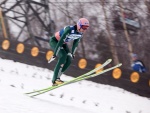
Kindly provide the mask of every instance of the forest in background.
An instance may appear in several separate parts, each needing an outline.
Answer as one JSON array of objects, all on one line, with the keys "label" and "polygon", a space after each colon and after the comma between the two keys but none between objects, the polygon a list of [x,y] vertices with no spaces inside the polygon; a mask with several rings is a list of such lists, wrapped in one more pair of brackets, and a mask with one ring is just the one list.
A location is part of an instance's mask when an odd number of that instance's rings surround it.
[{"label": "forest in background", "polygon": [[[54,24],[50,24],[51,35],[44,38],[50,39],[48,38],[55,32],[68,25],[72,25],[76,24],[77,20],[82,17],[87,18],[90,22],[90,27],[85,34],[77,50],[76,56],[84,57],[84,58],[93,60],[98,62],[102,62],[109,58],[113,58],[113,65],[119,62],[123,62],[123,67],[126,68],[131,69],[131,54],[136,53],[139,57],[145,64],[148,70],[150,69],[149,61],[150,55],[149,48],[150,50],[150,45],[148,44],[150,41],[150,19],[150,0],[94,0],[48,0],[49,9],[50,13],[50,22]],[[117,16],[119,11],[119,13],[122,18],[125,11],[131,12],[140,24],[140,28],[137,30],[131,30],[123,23],[119,25],[124,27],[121,29],[116,29],[116,25],[115,27],[113,23],[117,22],[116,16]],[[35,17],[31,15],[30,18],[34,18],[30,23],[30,33],[24,31],[17,39],[20,41],[24,41],[25,37],[29,37],[31,31],[34,36],[44,37],[45,31],[42,26]],[[11,37],[15,39],[16,33],[10,26],[16,25],[9,21]],[[49,48],[49,45],[42,42],[44,48]],[[15,0],[11,1],[9,5],[15,3]],[[18,10],[17,6],[15,10]],[[30,10],[28,13],[30,14]]]}]

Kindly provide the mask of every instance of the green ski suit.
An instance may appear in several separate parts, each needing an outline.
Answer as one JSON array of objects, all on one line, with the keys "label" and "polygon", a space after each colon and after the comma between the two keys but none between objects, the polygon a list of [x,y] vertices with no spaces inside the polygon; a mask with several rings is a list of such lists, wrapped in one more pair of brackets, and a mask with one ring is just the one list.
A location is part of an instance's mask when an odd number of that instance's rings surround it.
[{"label": "green ski suit", "polygon": [[[74,26],[69,26],[65,27],[59,31],[55,33],[55,35],[50,38],[50,45],[54,52],[54,55],[52,56],[57,56],[59,58],[57,63],[54,69],[54,73],[52,81],[53,84],[57,78],[58,79],[59,79],[62,73],[70,66],[71,62],[72,59],[74,55],[79,42],[82,37],[82,33],[77,32],[77,27],[76,25]],[[72,41],[70,40],[74,40],[72,47],[71,53],[67,44],[67,42]]]}]

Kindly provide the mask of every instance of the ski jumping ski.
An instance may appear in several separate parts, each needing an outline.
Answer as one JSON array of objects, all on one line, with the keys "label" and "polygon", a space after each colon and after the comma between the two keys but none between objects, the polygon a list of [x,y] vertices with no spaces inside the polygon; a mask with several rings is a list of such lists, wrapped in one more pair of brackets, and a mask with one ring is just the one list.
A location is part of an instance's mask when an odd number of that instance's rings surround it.
[{"label": "ski jumping ski", "polygon": [[100,66],[84,74],[73,79],[69,81],[65,82],[62,84],[55,86],[53,86],[39,90],[33,91],[34,92],[24,93],[30,95],[30,97],[34,97],[41,94],[45,93],[60,87],[66,85],[77,82],[83,80],[98,76],[99,75],[100,75],[116,68],[121,66],[122,64],[121,63],[116,65],[117,66],[114,66],[110,68],[109,68],[97,73],[94,72],[99,71],[97,70],[101,69],[107,65],[112,61],[112,59],[108,59],[107,61]]},{"label": "ski jumping ski", "polygon": [[[75,78],[70,81],[70,82],[73,81],[74,81],[85,76],[87,76],[103,68],[107,65],[113,60],[111,59],[109,59],[106,61],[100,66],[86,73]],[[46,90],[50,87],[39,90],[34,91],[26,93],[24,94],[30,94],[42,91]]]}]

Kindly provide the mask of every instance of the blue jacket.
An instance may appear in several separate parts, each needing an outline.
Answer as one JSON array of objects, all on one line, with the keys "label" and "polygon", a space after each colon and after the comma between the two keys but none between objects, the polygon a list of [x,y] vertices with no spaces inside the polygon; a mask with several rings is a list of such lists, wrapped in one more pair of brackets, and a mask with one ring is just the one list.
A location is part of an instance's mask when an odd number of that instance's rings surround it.
[{"label": "blue jacket", "polygon": [[144,73],[145,71],[146,73],[146,69],[142,61],[138,60],[137,60],[133,62],[132,65],[132,69],[138,72]]}]

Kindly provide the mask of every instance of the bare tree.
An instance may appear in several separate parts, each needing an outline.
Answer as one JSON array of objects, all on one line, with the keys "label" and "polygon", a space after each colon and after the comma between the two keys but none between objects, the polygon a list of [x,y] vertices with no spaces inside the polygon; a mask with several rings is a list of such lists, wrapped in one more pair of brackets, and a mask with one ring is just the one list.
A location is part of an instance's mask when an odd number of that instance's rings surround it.
[{"label": "bare tree", "polygon": [[108,31],[109,43],[112,55],[114,62],[114,64],[118,64],[119,62],[118,55],[115,47],[115,43],[113,39],[111,34],[109,24],[108,26],[108,21],[106,20],[108,20],[105,8],[105,5],[104,0],[101,0],[102,10],[103,8],[105,19],[106,25],[107,33]]}]

